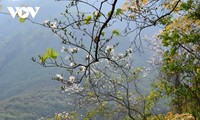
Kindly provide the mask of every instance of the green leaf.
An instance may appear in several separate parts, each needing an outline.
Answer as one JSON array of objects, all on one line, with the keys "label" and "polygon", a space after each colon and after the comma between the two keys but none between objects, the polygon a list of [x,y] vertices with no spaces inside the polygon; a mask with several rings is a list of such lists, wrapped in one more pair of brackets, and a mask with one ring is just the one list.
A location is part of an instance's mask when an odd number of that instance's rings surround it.
[{"label": "green leaf", "polygon": [[54,116],[54,120],[61,120],[60,116],[56,115]]},{"label": "green leaf", "polygon": [[46,55],[49,59],[50,58],[56,59],[58,55],[57,52],[54,51],[54,49],[47,48]]},{"label": "green leaf", "polygon": [[105,36],[105,32],[102,32],[101,35],[104,36]]},{"label": "green leaf", "polygon": [[45,63],[45,62],[47,58],[46,56],[39,56],[40,62],[41,63]]},{"label": "green leaf", "polygon": [[112,33],[114,35],[119,36],[119,34],[120,34],[118,30],[113,30]]},{"label": "green leaf", "polygon": [[109,11],[107,15],[109,18],[111,14],[111,11]]},{"label": "green leaf", "polygon": [[40,61],[41,63],[45,63],[46,60],[50,58],[56,59],[58,55],[58,53],[54,51],[54,49],[47,48],[46,52],[43,56],[39,56]]},{"label": "green leaf", "polygon": [[118,8],[116,11],[116,15],[120,15],[124,13],[123,12],[122,9]]},{"label": "green leaf", "polygon": [[94,97],[96,95],[92,92],[88,92],[88,94],[90,97]]},{"label": "green leaf", "polygon": [[84,21],[84,24],[90,24],[91,19],[92,17],[90,15],[86,17]]},{"label": "green leaf", "polygon": [[187,3],[182,3],[180,6],[183,10],[188,11],[191,7],[191,5]]},{"label": "green leaf", "polygon": [[26,18],[20,18],[19,16],[19,19],[20,23],[24,23]]},{"label": "green leaf", "polygon": [[200,68],[197,68],[196,72],[199,74],[200,74]]}]

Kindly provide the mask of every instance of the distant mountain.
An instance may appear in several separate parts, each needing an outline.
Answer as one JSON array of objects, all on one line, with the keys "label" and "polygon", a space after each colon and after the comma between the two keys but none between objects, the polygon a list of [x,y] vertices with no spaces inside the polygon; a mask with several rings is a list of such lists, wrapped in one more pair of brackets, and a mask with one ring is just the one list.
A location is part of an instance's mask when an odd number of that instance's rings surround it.
[{"label": "distant mountain", "polygon": [[[21,24],[18,19],[14,19],[10,16],[0,14],[0,75],[0,116],[0,120],[35,120],[43,116],[51,117],[56,112],[61,112],[73,109],[66,103],[71,99],[64,94],[60,94],[59,89],[61,85],[59,82],[53,81],[51,79],[56,73],[60,73],[64,71],[57,69],[44,68],[37,64],[32,62],[30,58],[35,57],[45,52],[46,48],[53,48],[59,52],[61,47],[60,41],[49,29],[33,24],[29,21],[25,21],[25,23]],[[41,1],[33,2],[35,6],[36,4],[41,5],[40,12],[39,12],[35,21],[41,22],[46,19],[53,18],[57,16],[60,17],[59,13],[63,12],[65,7],[66,2],[45,2],[41,3]],[[135,55],[133,58],[135,62],[136,67],[140,66],[145,64],[146,57],[139,57],[139,55]],[[119,46],[121,48],[127,47],[128,42]],[[2,4],[7,6],[7,3]]]},{"label": "distant mountain", "polygon": [[50,91],[30,92],[28,93],[15,96],[8,98],[2,101],[0,101],[0,119],[3,120],[36,120],[42,117],[53,117],[54,113],[56,113],[66,111],[72,111],[73,109],[74,108],[66,103],[70,102],[68,97],[52,90]]},{"label": "distant mountain", "polygon": [[[55,50],[59,52],[61,47],[60,42],[56,36],[48,29],[31,23],[31,22],[26,21],[23,24],[19,23],[18,19],[13,19],[11,16],[0,14],[0,27],[1,25],[0,32],[0,89],[0,120],[35,120],[43,116],[47,116],[52,117],[55,112],[62,112],[68,110],[70,106],[67,103],[68,99],[64,94],[60,94],[60,88],[61,84],[58,82],[50,80],[55,74],[61,71],[58,69],[52,69],[44,68],[37,64],[32,62],[30,58],[35,57],[45,52],[46,48],[55,48]],[[63,9],[57,9],[51,12],[50,10],[54,5],[49,3],[45,3],[45,9],[40,11],[43,13],[49,11],[49,15],[51,14],[53,15],[48,17],[57,16]],[[45,19],[49,16],[44,17],[44,15],[39,14],[36,20],[41,23]]]}]

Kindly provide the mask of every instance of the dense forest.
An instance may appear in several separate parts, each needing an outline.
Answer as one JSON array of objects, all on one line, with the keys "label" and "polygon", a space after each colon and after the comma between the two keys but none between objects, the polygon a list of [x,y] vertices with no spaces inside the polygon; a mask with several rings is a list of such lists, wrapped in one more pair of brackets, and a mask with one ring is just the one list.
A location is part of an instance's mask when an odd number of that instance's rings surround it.
[{"label": "dense forest", "polygon": [[[7,47],[12,48],[4,53],[0,52],[4,57],[0,58],[0,73],[9,73],[8,66],[12,66],[19,69],[28,66],[29,70],[25,70],[19,75],[20,71],[14,72],[14,75],[7,75],[2,74],[0,78],[0,87],[4,93],[0,97],[0,118],[7,120],[23,119],[26,120],[32,119],[47,120],[116,120],[200,120],[200,11],[200,0],[110,0],[70,0],[56,0],[55,4],[51,2],[52,8],[56,8],[52,17],[47,11],[45,19],[23,18],[19,15],[11,21],[19,22],[20,31],[16,31],[16,35],[6,37],[4,33],[0,31],[0,39],[2,40],[16,43],[14,47],[4,42],[5,46],[0,44],[0,50],[3,51]],[[32,59],[31,63],[24,63],[24,65],[18,65],[21,58],[26,59],[25,53]],[[9,13],[5,12],[2,8],[1,14],[8,17],[11,17]],[[22,81],[27,81],[17,85],[16,78]],[[28,25],[35,26],[33,30],[28,29]],[[15,84],[10,84],[11,79],[15,80]],[[16,38],[20,39],[17,41],[8,41]],[[8,85],[13,85],[7,89],[4,85]],[[52,7],[60,4],[63,7]],[[47,81],[43,79],[53,79],[53,81]],[[27,29],[33,32],[27,34]],[[26,73],[29,76],[19,76]],[[31,57],[28,51],[31,51]]]}]

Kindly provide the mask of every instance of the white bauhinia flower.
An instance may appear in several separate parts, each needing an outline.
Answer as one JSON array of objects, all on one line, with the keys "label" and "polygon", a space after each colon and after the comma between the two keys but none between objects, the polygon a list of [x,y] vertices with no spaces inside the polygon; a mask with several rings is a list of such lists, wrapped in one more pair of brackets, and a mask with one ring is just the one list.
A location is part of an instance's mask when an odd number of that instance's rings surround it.
[{"label": "white bauhinia flower", "polygon": [[99,11],[95,11],[94,14],[96,16],[100,15],[99,14]]},{"label": "white bauhinia flower", "polygon": [[62,113],[58,113],[57,115],[61,117],[62,115]]},{"label": "white bauhinia flower", "polygon": [[64,47],[66,46],[62,46],[61,52],[64,52],[66,48]]},{"label": "white bauhinia flower", "polygon": [[74,67],[76,65],[74,63],[70,63],[70,67]]},{"label": "white bauhinia flower", "polygon": [[62,75],[58,74],[56,74],[56,78],[59,79],[63,80],[64,79]]},{"label": "white bauhinia flower", "polygon": [[125,55],[121,53],[118,55],[119,59],[125,58],[124,57]]},{"label": "white bauhinia flower", "polygon": [[83,91],[84,88],[83,87],[79,87],[81,86],[77,84],[71,84],[73,85],[65,88],[65,92],[77,93]]},{"label": "white bauhinia flower", "polygon": [[90,55],[86,55],[85,59],[88,60],[92,60],[92,56]]},{"label": "white bauhinia flower", "polygon": [[79,50],[79,48],[73,48],[73,53],[77,53]]},{"label": "white bauhinia flower", "polygon": [[52,22],[50,25],[51,28],[53,29],[57,28],[57,24],[56,26],[57,23],[56,22]]},{"label": "white bauhinia flower", "polygon": [[105,52],[110,54],[114,52],[114,47],[112,45],[108,45],[105,50]]},{"label": "white bauhinia flower", "polygon": [[74,76],[70,76],[69,78],[69,82],[73,83],[75,81],[75,77]]},{"label": "white bauhinia flower", "polygon": [[73,48],[69,47],[69,52],[72,53],[73,52]]},{"label": "white bauhinia flower", "polygon": [[95,10],[94,15],[97,16],[99,12],[97,10],[96,12]]},{"label": "white bauhinia flower", "polygon": [[50,21],[49,20],[45,20],[44,23],[45,24],[49,23]]},{"label": "white bauhinia flower", "polygon": [[128,49],[127,50],[128,53],[132,53],[132,48],[130,48]]},{"label": "white bauhinia flower", "polygon": [[86,69],[86,67],[85,66],[81,66],[80,68],[81,69],[79,70],[84,72]]},{"label": "white bauhinia flower", "polygon": [[89,60],[90,56],[88,54],[86,57],[86,60]]},{"label": "white bauhinia flower", "polygon": [[69,52],[73,53],[71,54],[78,53],[79,49],[80,48],[69,48]]}]

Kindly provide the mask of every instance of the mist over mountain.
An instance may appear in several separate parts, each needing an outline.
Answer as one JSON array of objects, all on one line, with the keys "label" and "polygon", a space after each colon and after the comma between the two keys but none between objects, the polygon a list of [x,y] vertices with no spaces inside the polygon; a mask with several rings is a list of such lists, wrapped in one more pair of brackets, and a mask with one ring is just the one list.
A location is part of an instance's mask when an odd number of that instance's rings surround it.
[{"label": "mist over mountain", "polygon": [[[58,82],[50,80],[57,73],[62,71],[58,69],[44,68],[37,64],[31,61],[31,57],[36,57],[41,54],[45,52],[46,48],[53,48],[59,52],[61,48],[60,40],[48,29],[38,25],[34,24],[29,21],[25,21],[23,24],[19,22],[18,18],[13,19],[10,15],[0,14],[0,56],[0,87],[1,91],[0,96],[0,116],[1,120],[23,120],[37,119],[43,116],[49,116],[54,115],[55,112],[61,112],[71,108],[66,102],[70,99],[64,95],[60,93],[60,88],[61,84]],[[42,2],[38,0],[37,1],[33,0],[31,1],[21,0],[16,2],[10,1],[2,1],[3,12],[8,12],[6,8],[8,6],[13,6],[25,4],[26,5],[36,6],[40,6],[40,10],[37,15],[34,21],[42,23],[44,20],[49,19],[57,18],[61,17],[60,13],[64,11],[65,9],[66,2],[62,2],[48,1]],[[142,57],[141,58],[139,54],[133,57],[137,66],[144,65],[147,57]],[[119,46],[122,49],[127,46],[128,42]]]},{"label": "mist over mountain", "polygon": [[[54,113],[64,111],[68,109],[67,102],[68,99],[64,95],[60,93],[60,83],[50,79],[55,76],[54,75],[60,71],[55,69],[48,69],[44,68],[37,64],[31,61],[31,57],[36,57],[46,51],[46,48],[53,48],[59,52],[60,50],[60,42],[56,36],[49,30],[45,28],[27,21],[20,23],[18,18],[13,19],[10,15],[0,14],[0,27],[1,25],[0,34],[0,87],[1,91],[0,96],[0,119],[3,120],[24,120],[39,119],[40,117],[54,115]],[[40,1],[28,1],[30,5],[33,6],[38,5],[42,6],[35,20],[36,21],[42,23],[44,20],[53,18],[59,15],[63,10],[64,6],[54,1],[45,2],[41,3]],[[2,12],[8,12],[6,7],[9,5],[10,6],[20,5],[27,1],[2,1],[3,8]],[[60,9],[51,9],[56,7]]]}]

